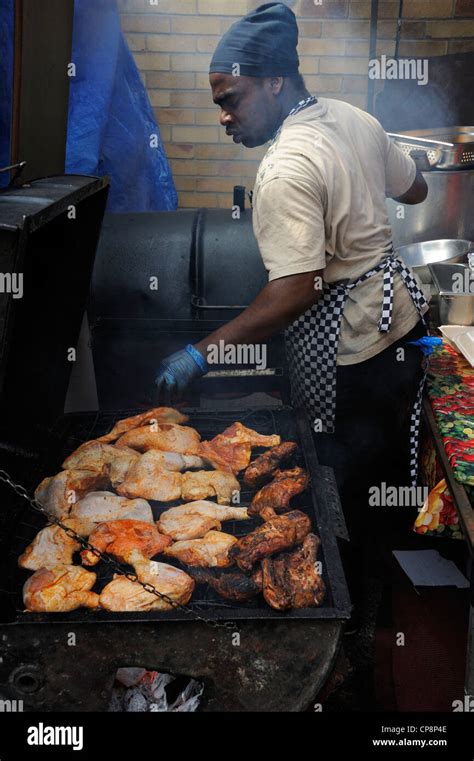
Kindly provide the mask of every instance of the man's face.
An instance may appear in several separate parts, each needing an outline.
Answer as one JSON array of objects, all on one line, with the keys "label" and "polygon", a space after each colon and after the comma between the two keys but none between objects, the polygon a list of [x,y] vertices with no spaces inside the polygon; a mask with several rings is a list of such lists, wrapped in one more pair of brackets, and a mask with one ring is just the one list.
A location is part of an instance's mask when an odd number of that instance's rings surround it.
[{"label": "man's face", "polygon": [[237,77],[228,74],[212,73],[209,78],[214,102],[221,107],[220,122],[226,130],[226,134],[232,135],[235,143],[242,143],[245,147],[252,148],[263,144],[268,141],[279,126],[280,110],[277,96],[281,87],[281,80],[277,78],[265,78],[241,76]]}]

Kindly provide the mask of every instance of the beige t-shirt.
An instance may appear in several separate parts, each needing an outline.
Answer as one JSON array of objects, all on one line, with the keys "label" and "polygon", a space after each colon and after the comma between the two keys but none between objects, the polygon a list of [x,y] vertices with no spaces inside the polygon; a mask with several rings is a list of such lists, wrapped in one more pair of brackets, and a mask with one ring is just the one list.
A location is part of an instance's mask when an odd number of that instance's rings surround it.
[{"label": "beige t-shirt", "polygon": [[[400,197],[412,186],[416,175],[416,164],[393,144],[377,120],[367,113],[344,102],[333,99],[319,98],[317,103],[286,119],[276,140],[270,146],[259,167],[254,192],[253,228],[270,280],[315,270],[324,270],[324,280],[328,283],[346,279],[352,282],[379,262],[391,247],[392,233],[387,214],[386,197]],[[355,364],[376,355],[411,330],[420,319],[408,292],[399,275],[394,275],[394,307],[390,332],[382,335],[377,329],[381,314],[383,274],[379,273],[350,291],[342,319],[337,361],[339,365]]]}]

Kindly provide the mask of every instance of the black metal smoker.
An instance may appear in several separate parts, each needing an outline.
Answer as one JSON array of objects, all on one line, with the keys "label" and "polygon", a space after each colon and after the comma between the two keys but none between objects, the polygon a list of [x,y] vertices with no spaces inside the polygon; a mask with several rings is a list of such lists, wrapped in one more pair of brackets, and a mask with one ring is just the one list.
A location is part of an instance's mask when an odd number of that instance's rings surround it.
[{"label": "black metal smoker", "polygon": [[[70,351],[77,344],[107,193],[107,181],[95,178],[55,176],[0,195],[0,254],[3,272],[24,273],[24,297],[0,293],[2,339],[0,343],[1,467],[31,492],[42,477],[58,472],[65,456],[84,441],[108,431],[115,420],[148,404],[147,395],[160,357],[199,337],[243,308],[263,284],[265,276],[251,231],[250,211],[231,219],[230,212],[204,211],[109,216],[105,218],[95,266],[88,309],[100,410],[66,415],[62,414],[71,367]],[[0,483],[3,508],[0,514],[1,546],[0,694],[3,699],[23,700],[26,710],[105,710],[117,667],[138,666],[195,677],[206,682],[203,710],[305,710],[318,693],[330,673],[338,652],[344,619],[349,617],[349,601],[336,540],[347,536],[331,469],[319,467],[307,419],[290,405],[282,339],[268,343],[268,370],[217,368],[213,376],[205,378],[189,400],[191,422],[206,439],[238,419],[264,433],[277,433],[300,444],[301,461],[311,474],[311,488],[294,505],[308,513],[322,541],[323,574],[327,588],[326,602],[319,608],[277,613],[260,600],[240,606],[220,601],[211,590],[199,586],[188,613],[112,614],[82,610],[56,615],[24,613],[20,589],[27,575],[15,565],[19,554],[44,524],[44,519],[4,483]],[[193,620],[193,610],[210,623]],[[242,503],[251,496],[243,491]]]}]

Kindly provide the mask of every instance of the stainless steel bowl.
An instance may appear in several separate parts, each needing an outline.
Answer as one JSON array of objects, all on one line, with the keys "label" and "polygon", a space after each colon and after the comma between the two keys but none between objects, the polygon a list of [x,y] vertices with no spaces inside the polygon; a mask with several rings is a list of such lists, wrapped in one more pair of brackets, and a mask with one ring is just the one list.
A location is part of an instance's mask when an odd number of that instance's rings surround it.
[{"label": "stainless steel bowl", "polygon": [[459,263],[467,262],[467,255],[472,249],[473,245],[471,241],[459,239],[444,239],[421,242],[400,247],[396,251],[397,255],[409,266],[414,270],[423,283],[432,283],[430,270],[428,265],[442,262]]}]

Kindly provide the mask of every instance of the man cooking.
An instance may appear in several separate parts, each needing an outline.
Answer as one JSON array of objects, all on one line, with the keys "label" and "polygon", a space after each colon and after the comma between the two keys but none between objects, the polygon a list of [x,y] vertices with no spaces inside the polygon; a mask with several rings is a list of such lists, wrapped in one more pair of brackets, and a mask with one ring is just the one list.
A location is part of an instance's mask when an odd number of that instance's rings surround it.
[{"label": "man cooking", "polygon": [[413,274],[394,257],[386,205],[386,196],[405,204],[418,204],[427,197],[427,187],[414,162],[393,145],[376,118],[342,101],[311,96],[299,74],[298,30],[294,13],[282,3],[266,3],[232,25],[219,44],[211,61],[210,78],[213,100],[221,108],[220,123],[235,142],[251,148],[270,142],[260,166],[253,194],[253,229],[270,280],[252,304],[233,320],[196,345],[187,347],[163,361],[156,381],[161,400],[173,401],[182,396],[191,382],[208,371],[207,347],[220,341],[234,345],[262,342],[285,329],[294,401],[306,409],[314,431],[320,462],[334,467],[349,528],[357,532],[361,507],[367,503],[367,488],[382,481],[398,484],[409,483],[410,449],[410,417],[420,378],[420,350],[408,343],[426,334],[421,317],[429,308]]}]

